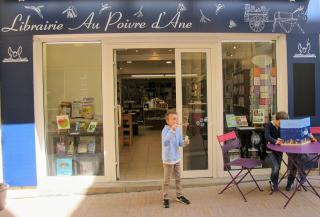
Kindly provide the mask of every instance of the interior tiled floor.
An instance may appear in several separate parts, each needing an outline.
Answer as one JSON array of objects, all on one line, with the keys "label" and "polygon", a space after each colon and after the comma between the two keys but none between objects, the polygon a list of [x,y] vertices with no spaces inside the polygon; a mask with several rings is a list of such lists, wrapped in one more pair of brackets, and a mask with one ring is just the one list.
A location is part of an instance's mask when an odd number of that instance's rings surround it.
[{"label": "interior tiled floor", "polygon": [[131,146],[125,145],[120,152],[120,180],[139,180],[160,179],[162,178],[163,172],[161,156],[161,130],[153,130],[149,128],[139,127],[139,136],[134,136],[133,143]]}]

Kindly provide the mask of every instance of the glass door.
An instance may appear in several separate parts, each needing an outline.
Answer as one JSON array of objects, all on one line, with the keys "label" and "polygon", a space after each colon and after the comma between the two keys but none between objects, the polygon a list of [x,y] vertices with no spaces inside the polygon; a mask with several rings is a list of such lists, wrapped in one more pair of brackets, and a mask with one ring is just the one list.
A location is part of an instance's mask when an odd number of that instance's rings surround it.
[{"label": "glass door", "polygon": [[182,149],[182,156],[183,170],[182,174],[184,178],[197,177],[212,177],[212,146],[210,138],[212,130],[210,130],[211,114],[209,111],[210,99],[209,94],[212,91],[208,91],[210,86],[208,77],[210,74],[210,49],[176,49],[176,63],[177,109],[183,132],[183,136],[188,136],[191,143]]}]

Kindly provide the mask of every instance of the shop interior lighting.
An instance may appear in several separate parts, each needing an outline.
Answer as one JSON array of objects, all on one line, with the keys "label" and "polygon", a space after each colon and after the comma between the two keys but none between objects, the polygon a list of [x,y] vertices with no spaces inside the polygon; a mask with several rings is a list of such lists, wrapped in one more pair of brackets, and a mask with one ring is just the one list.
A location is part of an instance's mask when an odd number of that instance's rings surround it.
[{"label": "shop interior lighting", "polygon": [[172,61],[169,60],[165,62],[168,64],[172,64]]},{"label": "shop interior lighting", "polygon": [[175,75],[173,74],[135,74],[130,76],[133,78],[160,78],[171,77],[175,77]]},{"label": "shop interior lighting", "polygon": [[127,60],[127,64],[131,64],[133,62],[129,60],[128,62]]},{"label": "shop interior lighting", "polygon": [[[165,78],[176,77],[176,75],[174,74],[135,74],[130,76],[132,77],[130,78]],[[182,74],[182,77],[197,77],[197,74],[193,73],[194,74]]]}]

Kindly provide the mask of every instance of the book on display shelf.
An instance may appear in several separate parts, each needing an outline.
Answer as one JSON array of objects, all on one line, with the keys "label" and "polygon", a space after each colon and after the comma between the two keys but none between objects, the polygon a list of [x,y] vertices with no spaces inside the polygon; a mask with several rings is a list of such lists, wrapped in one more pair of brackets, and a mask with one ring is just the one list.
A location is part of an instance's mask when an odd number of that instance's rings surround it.
[{"label": "book on display shelf", "polygon": [[67,154],[66,153],[66,145],[64,141],[60,141],[56,143],[56,154],[61,155]]},{"label": "book on display shelf", "polygon": [[88,132],[92,133],[95,132],[97,124],[97,122],[95,121],[91,121],[87,129],[87,133]]},{"label": "book on display shelf", "polygon": [[56,172],[57,176],[71,176],[73,171],[72,166],[72,158],[68,158],[62,157],[64,158],[57,158],[56,161]]},{"label": "book on display shelf", "polygon": [[253,114],[252,123],[257,124],[263,124],[265,123],[265,119],[266,111],[263,109],[253,109],[252,113],[253,111]]},{"label": "book on display shelf", "polygon": [[83,116],[83,114],[82,101],[73,101],[72,104],[71,117],[74,118],[82,118]]},{"label": "book on display shelf", "polygon": [[57,117],[56,115],[56,120],[57,126],[59,130],[63,130],[70,129],[70,123],[69,116],[67,115],[58,115]]},{"label": "book on display shelf", "polygon": [[87,146],[88,153],[95,153],[96,144],[94,143],[89,143]]},{"label": "book on display shelf", "polygon": [[228,128],[232,128],[237,127],[237,124],[236,119],[234,114],[226,114],[226,120],[227,126]]},{"label": "book on display shelf", "polygon": [[246,116],[235,116],[236,122],[238,127],[243,127],[248,126],[248,122]]}]

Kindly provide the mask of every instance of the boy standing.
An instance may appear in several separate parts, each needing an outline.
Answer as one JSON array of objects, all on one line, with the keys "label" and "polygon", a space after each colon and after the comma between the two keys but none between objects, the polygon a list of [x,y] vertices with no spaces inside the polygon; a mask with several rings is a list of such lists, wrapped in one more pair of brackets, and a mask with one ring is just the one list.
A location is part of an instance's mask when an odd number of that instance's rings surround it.
[{"label": "boy standing", "polygon": [[182,191],[181,178],[181,174],[180,157],[179,148],[185,145],[189,144],[189,140],[187,139],[183,142],[181,131],[178,125],[178,116],[176,112],[172,111],[167,111],[165,118],[167,125],[165,125],[162,131],[162,136],[161,140],[162,144],[162,158],[164,171],[163,188],[163,208],[169,208],[169,202],[168,195],[170,178],[173,171],[174,172],[176,188],[176,201],[180,202],[187,205],[191,203],[189,200],[183,196]]}]

